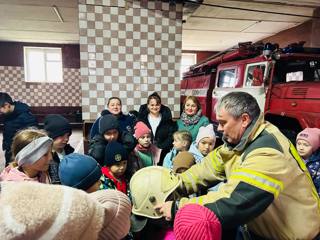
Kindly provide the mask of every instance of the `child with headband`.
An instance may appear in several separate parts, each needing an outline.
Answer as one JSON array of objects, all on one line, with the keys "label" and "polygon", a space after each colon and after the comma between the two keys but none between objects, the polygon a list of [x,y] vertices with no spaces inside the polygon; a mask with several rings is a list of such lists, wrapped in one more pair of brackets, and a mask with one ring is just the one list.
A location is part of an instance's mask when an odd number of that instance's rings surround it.
[{"label": "child with headband", "polygon": [[51,151],[53,140],[47,136],[46,132],[36,129],[29,128],[21,131],[16,134],[13,140],[12,151],[15,161],[4,169],[0,176],[0,181],[35,181],[43,183],[50,183],[50,179],[48,176],[47,171],[49,166],[49,162],[52,160],[52,156]]}]

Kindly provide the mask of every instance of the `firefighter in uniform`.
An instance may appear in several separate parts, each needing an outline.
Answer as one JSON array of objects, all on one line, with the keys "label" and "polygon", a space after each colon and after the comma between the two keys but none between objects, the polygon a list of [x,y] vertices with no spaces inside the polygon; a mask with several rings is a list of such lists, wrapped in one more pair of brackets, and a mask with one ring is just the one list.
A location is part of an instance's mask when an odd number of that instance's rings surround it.
[{"label": "firefighter in uniform", "polygon": [[178,176],[182,182],[179,189],[185,192],[185,196],[197,191],[203,187],[208,188],[217,180],[225,182],[219,186],[218,191],[211,191],[202,196],[191,198],[184,198],[174,201],[168,201],[155,207],[168,220],[173,220],[176,211],[187,203],[198,203],[212,210],[219,219],[224,229],[233,228],[240,225],[245,226],[247,236],[250,235],[250,239],[315,239],[320,232],[320,201],[305,164],[290,141],[273,125],[265,121],[255,98],[245,92],[232,92],[221,98],[217,105],[216,111],[219,124],[218,128],[223,134],[224,144],[213,151],[199,164],[195,165],[185,172]]}]

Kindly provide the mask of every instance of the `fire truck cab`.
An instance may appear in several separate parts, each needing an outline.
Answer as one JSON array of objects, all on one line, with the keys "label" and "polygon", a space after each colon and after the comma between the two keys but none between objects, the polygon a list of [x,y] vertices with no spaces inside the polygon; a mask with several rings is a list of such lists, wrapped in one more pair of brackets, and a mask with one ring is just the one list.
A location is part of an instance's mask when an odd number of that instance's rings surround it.
[{"label": "fire truck cab", "polygon": [[197,96],[200,100],[203,112],[213,123],[217,123],[214,108],[218,100],[224,95],[232,91],[242,91],[247,92],[254,96],[257,100],[261,109],[265,114],[265,119],[277,125],[288,138],[294,142],[295,137],[297,133],[306,127],[316,127],[320,128],[320,49],[303,48],[301,44],[292,45],[280,50],[276,45],[269,45],[269,51],[264,51],[265,47],[246,44],[238,49],[217,55],[204,62],[194,66],[185,74],[181,84],[181,101],[183,102],[185,96],[192,95]]}]

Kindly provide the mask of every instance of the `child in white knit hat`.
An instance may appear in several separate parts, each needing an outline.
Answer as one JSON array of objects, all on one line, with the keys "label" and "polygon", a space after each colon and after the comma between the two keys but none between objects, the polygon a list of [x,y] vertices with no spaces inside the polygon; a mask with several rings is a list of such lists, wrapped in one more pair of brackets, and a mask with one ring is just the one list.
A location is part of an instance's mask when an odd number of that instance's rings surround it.
[{"label": "child in white knit hat", "polygon": [[204,157],[206,157],[214,148],[216,140],[215,132],[214,132],[212,123],[208,125],[204,127],[200,127],[199,131],[197,135],[196,141],[192,143],[190,147],[189,152],[192,153],[195,159],[196,163],[200,163]]},{"label": "child in white knit hat", "polygon": [[128,233],[130,226],[131,203],[126,195],[118,191],[112,190],[102,190],[94,193],[88,194],[83,191],[64,186],[56,185],[47,185],[34,182],[21,182],[17,183],[9,182],[0,182],[0,239],[14,239],[18,240],[31,239],[67,239],[114,240],[123,239]]},{"label": "child in white knit hat", "polygon": [[47,172],[49,164],[52,159],[52,155],[51,151],[53,140],[47,136],[46,132],[42,131],[42,130],[30,128],[21,131],[16,134],[13,140],[12,147],[12,151],[15,161],[4,169],[0,176],[0,181],[35,181],[43,183],[50,183],[50,179]]}]

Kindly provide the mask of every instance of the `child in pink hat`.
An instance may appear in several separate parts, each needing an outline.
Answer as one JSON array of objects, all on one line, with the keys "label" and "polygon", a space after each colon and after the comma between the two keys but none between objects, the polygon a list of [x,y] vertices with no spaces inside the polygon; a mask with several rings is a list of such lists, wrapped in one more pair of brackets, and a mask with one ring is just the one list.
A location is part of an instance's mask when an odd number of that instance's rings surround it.
[{"label": "child in pink hat", "polygon": [[203,206],[196,204],[187,204],[178,211],[175,217],[174,224],[174,232],[176,240],[221,240],[221,233],[222,231],[220,222],[214,212]]},{"label": "child in pink hat", "polygon": [[307,128],[300,132],[297,136],[296,143],[296,147],[299,154],[303,159],[304,160],[309,171],[318,193],[320,196],[320,129],[316,128]]},{"label": "child in pink hat", "polygon": [[151,131],[145,123],[141,121],[137,122],[134,128],[134,136],[137,140],[137,144],[134,150],[134,159],[133,159],[127,164],[133,164],[129,168],[132,174],[138,170],[144,167],[156,165],[159,161],[161,152],[161,149],[157,148],[151,141]]}]

